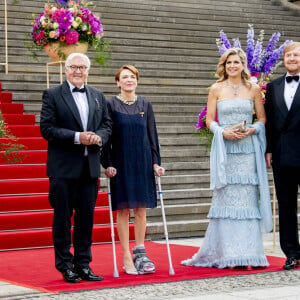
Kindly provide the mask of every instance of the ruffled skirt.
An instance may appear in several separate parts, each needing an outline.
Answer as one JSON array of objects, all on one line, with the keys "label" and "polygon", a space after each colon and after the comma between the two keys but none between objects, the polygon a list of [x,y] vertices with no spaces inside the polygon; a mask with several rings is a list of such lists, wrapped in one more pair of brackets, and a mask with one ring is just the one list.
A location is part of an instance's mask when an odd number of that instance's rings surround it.
[{"label": "ruffled skirt", "polygon": [[261,217],[258,206],[258,180],[257,176],[254,150],[250,139],[246,139],[238,143],[226,143],[227,157],[226,169],[227,185],[224,187],[213,191],[212,205],[208,215],[210,222],[207,229],[202,247],[199,250],[192,258],[180,262],[185,265],[203,267],[215,267],[220,268],[244,266],[265,267],[269,265],[264,252],[260,221]]}]

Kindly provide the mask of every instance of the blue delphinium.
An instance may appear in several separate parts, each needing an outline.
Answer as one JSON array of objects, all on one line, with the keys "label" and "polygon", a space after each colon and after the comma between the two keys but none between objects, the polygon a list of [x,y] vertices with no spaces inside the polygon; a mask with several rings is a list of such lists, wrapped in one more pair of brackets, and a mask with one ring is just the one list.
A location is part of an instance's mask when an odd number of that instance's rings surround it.
[{"label": "blue delphinium", "polygon": [[279,48],[274,50],[265,60],[264,63],[261,68],[261,72],[265,74],[267,76],[272,73],[272,72],[276,67],[285,47],[291,42],[293,41],[289,40],[286,40]]},{"label": "blue delphinium", "polygon": [[[264,34],[264,30],[261,30],[257,41],[254,40],[254,29],[252,24],[248,24],[249,28],[247,34],[247,43],[245,52],[246,52],[248,63],[248,67],[252,75],[258,77],[264,78],[270,75],[274,70],[278,64],[281,55],[282,55],[284,47],[289,43],[293,41],[287,39],[280,47],[276,49],[280,36],[281,36],[279,32],[273,33],[267,44],[265,49],[263,49]],[[220,55],[222,56],[227,49],[231,48],[231,44],[223,30],[220,30],[220,38],[216,40],[217,46],[219,50]],[[238,48],[242,48],[241,44],[238,38],[233,39],[233,47]]]},{"label": "blue delphinium", "polygon": [[252,61],[254,53],[254,44],[255,46],[254,37],[254,31],[253,26],[252,24],[248,24],[249,27],[247,35],[247,43],[246,52],[248,63],[248,64]]},{"label": "blue delphinium", "polygon": [[233,39],[234,42],[233,45],[234,48],[242,48],[241,45],[239,38]]},{"label": "blue delphinium", "polygon": [[56,0],[56,3],[59,5],[64,5],[62,6],[68,5],[69,0]]}]

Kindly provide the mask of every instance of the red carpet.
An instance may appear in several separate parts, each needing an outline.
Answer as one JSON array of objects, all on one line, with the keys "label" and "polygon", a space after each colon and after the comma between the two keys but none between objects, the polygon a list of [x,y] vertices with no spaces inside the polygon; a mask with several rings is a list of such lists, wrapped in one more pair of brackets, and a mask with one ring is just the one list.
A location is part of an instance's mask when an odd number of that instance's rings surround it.
[{"label": "red carpet", "polygon": [[105,280],[101,282],[89,282],[83,281],[79,283],[75,284],[66,283],[60,274],[54,267],[54,250],[49,248],[45,249],[0,252],[0,259],[1,271],[0,280],[35,289],[46,292],[62,292],[84,290],[107,288],[127,286],[145,284],[197,279],[220,277],[235,275],[244,275],[265,272],[283,271],[282,266],[284,262],[284,258],[272,257],[268,256],[270,267],[262,269],[257,269],[250,271],[209,268],[189,267],[180,265],[181,260],[191,257],[198,249],[197,247],[174,245],[170,245],[175,275],[169,275],[169,266],[166,245],[152,242],[146,242],[147,251],[149,255],[155,263],[157,269],[156,273],[149,275],[126,275],[122,269],[122,257],[120,244],[116,245],[119,275],[118,279],[113,277],[113,267],[112,248],[111,244],[97,245],[92,245],[93,261],[91,265],[96,274],[104,276]]},{"label": "red carpet", "polygon": [[[52,247],[52,233],[51,228],[53,212],[49,204],[48,198],[49,182],[46,173],[47,141],[42,138],[39,126],[35,125],[35,114],[24,114],[23,110],[24,108],[22,103],[12,103],[13,98],[12,93],[2,92],[0,83],[0,110],[6,123],[10,131],[18,140],[7,138],[0,138],[0,145],[4,145],[10,143],[18,143],[24,145],[24,148],[17,153],[22,157],[22,161],[12,162],[8,162],[5,158],[3,150],[0,153],[0,211],[1,215],[0,220],[0,251],[16,249],[48,247]],[[95,211],[93,239],[95,243],[105,243],[111,241],[110,232],[109,219],[108,198],[107,193],[99,191]],[[130,224],[130,238],[134,239],[134,229],[132,224]],[[116,240],[119,238],[116,233]]]}]

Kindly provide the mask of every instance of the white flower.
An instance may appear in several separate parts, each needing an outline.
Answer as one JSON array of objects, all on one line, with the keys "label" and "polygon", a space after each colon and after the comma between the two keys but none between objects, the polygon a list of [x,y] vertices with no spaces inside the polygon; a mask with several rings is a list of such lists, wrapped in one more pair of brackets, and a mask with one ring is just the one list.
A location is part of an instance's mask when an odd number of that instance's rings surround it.
[{"label": "white flower", "polygon": [[72,23],[72,27],[76,29],[77,27],[78,29],[79,23],[75,21],[74,21]]},{"label": "white flower", "polygon": [[76,19],[76,23],[77,21],[79,24],[83,22],[82,21],[81,17],[76,17],[75,21]]},{"label": "white flower", "polygon": [[258,82],[258,81],[257,77],[253,76],[251,76],[250,81],[253,83],[257,84]]},{"label": "white flower", "polygon": [[41,24],[45,24],[45,18],[46,20],[45,16],[42,16],[40,19]]},{"label": "white flower", "polygon": [[53,25],[53,29],[56,30],[59,26],[60,25],[56,22],[54,22]]}]

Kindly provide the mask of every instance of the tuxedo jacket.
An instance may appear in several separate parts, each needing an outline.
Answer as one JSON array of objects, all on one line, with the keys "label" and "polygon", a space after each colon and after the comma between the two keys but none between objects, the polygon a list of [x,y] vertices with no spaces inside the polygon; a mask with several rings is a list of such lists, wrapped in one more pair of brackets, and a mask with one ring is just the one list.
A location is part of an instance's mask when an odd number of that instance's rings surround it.
[{"label": "tuxedo jacket", "polygon": [[[56,178],[75,179],[80,177],[83,168],[85,147],[87,147],[90,172],[91,178],[96,178],[100,176],[100,145],[90,145],[74,144],[75,133],[84,131],[79,112],[67,81],[64,83],[56,87],[48,89],[43,93],[43,99],[40,122],[40,128],[42,137],[48,141],[47,164],[47,176]],[[112,122],[108,114],[107,105],[104,95],[98,90],[90,86],[86,86],[86,93],[88,101],[89,111],[87,130],[94,132],[101,137],[103,145],[107,142],[111,132]]]},{"label": "tuxedo jacket", "polygon": [[300,85],[298,85],[290,110],[287,108],[284,97],[285,75],[271,82],[267,85],[267,89],[265,103],[265,108],[267,121],[266,124],[267,153],[272,153],[272,157],[273,165],[280,166],[287,166],[300,167]]}]

